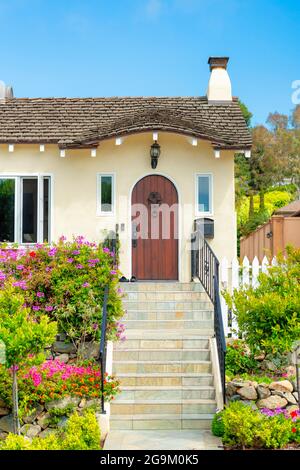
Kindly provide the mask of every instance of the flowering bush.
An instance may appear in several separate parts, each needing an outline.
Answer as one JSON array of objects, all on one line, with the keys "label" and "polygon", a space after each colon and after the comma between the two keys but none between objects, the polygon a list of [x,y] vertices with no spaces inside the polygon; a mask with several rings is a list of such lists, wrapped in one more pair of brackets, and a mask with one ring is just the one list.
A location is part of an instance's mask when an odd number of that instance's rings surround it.
[{"label": "flowering bush", "polygon": [[[60,399],[66,396],[76,396],[81,398],[96,399],[101,397],[101,377],[99,367],[95,362],[86,362],[80,365],[76,364],[67,364],[63,363],[58,360],[49,360],[41,364],[23,368],[19,370],[19,387],[20,407],[23,412],[28,412],[37,403],[44,404],[50,401]],[[0,365],[0,396],[10,407],[11,403],[11,396],[5,392],[12,382],[11,373]],[[113,376],[106,376],[104,382],[104,396],[107,401],[112,400],[119,390],[119,383]]]},{"label": "flowering bush", "polygon": [[105,287],[109,286],[108,309],[108,334],[112,339],[117,336],[118,326],[116,322],[123,314],[120,293],[117,288],[118,278],[118,270],[114,263],[114,253],[110,252],[109,248],[90,243],[82,237],[78,237],[71,242],[67,242],[62,236],[57,244],[51,245],[37,244],[35,250],[28,250],[16,247],[11,249],[4,245],[0,245],[0,288],[4,289],[9,281],[24,295],[25,306],[29,308],[38,320],[42,313],[57,321],[59,330],[65,333],[78,349],[84,341],[99,339],[99,326],[101,322],[102,308]]},{"label": "flowering bush", "polygon": [[222,411],[217,414],[212,424],[212,433],[222,438],[224,444],[232,447],[245,448],[283,448],[289,443],[300,443],[300,414],[298,410],[290,412],[283,409],[270,410],[265,408],[261,410],[254,410],[249,406],[241,402],[232,402]]}]

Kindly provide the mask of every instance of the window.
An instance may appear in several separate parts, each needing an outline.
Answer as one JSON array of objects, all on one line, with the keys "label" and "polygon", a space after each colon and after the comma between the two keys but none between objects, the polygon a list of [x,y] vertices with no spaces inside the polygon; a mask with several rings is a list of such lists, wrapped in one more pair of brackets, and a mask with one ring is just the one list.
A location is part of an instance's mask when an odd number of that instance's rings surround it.
[{"label": "window", "polygon": [[49,231],[50,227],[49,216],[50,218],[50,177],[46,176],[0,176],[0,242],[15,242],[24,244],[29,243],[46,242],[50,241]]},{"label": "window", "polygon": [[98,213],[101,215],[112,215],[114,212],[114,175],[110,174],[98,174]]},{"label": "window", "polygon": [[197,211],[198,214],[212,214],[212,175],[208,174],[198,174],[197,177],[196,191]]}]

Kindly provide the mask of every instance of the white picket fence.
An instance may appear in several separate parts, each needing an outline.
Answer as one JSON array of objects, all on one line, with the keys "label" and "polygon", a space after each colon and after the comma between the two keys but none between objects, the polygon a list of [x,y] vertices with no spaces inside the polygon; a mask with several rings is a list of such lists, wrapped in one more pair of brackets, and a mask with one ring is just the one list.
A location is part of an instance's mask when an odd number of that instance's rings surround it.
[{"label": "white picket fence", "polygon": [[[277,263],[275,256],[270,262],[267,257],[263,258],[261,266],[257,257],[254,258],[252,264],[250,263],[248,258],[246,256],[243,260],[242,265],[236,257],[231,261],[225,258],[220,262],[220,274],[221,290],[227,290],[231,295],[234,289],[242,288],[245,286],[253,286],[254,288],[258,286],[258,277],[261,271],[262,272],[266,273],[270,266],[275,266]],[[222,295],[221,296],[221,304],[225,336],[231,335],[236,338],[238,329],[236,319],[232,316]]]}]

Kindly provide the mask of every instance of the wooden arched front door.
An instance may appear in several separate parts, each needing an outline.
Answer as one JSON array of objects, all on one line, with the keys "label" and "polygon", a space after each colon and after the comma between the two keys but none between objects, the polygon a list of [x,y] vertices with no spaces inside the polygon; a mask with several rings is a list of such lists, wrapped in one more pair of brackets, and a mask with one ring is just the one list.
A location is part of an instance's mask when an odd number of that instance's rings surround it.
[{"label": "wooden arched front door", "polygon": [[151,175],[143,178],[135,185],[132,195],[132,274],[139,280],[178,280],[178,196],[177,191],[174,185],[168,178],[158,175]]}]

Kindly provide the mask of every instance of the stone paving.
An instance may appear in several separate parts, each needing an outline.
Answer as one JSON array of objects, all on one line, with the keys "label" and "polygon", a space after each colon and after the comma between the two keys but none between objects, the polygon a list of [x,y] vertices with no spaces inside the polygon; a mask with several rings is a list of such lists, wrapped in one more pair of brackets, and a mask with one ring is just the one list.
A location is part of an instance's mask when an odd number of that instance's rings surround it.
[{"label": "stone paving", "polygon": [[105,441],[104,450],[223,450],[222,443],[220,439],[212,435],[210,431],[206,430],[180,430],[176,431],[170,430],[163,431],[157,430],[122,431],[112,430]]}]

